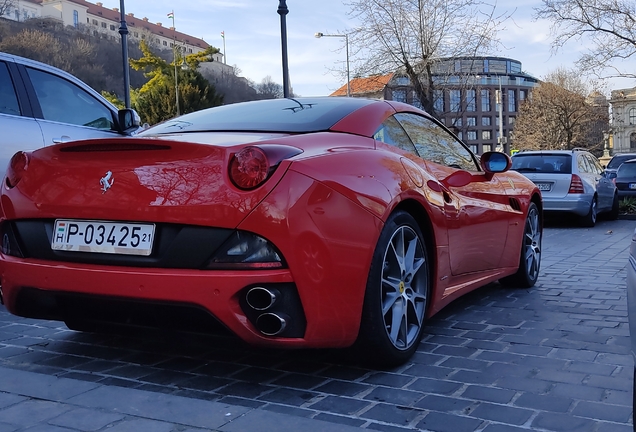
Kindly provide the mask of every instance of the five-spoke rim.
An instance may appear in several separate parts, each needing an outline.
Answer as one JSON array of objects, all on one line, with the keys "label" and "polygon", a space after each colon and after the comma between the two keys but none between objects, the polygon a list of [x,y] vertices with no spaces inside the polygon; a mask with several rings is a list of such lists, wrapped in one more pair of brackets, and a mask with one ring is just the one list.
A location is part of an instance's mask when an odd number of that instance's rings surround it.
[{"label": "five-spoke rim", "polygon": [[541,254],[541,234],[538,208],[532,207],[529,211],[525,224],[524,241],[524,257],[526,265],[526,270],[529,278],[535,280],[538,276]]},{"label": "five-spoke rim", "polygon": [[403,350],[410,348],[417,338],[424,321],[428,286],[428,271],[424,249],[421,240],[415,231],[410,226],[400,226],[393,234],[385,251],[381,279],[382,283],[381,296],[382,314],[386,331],[392,344],[398,349]]}]

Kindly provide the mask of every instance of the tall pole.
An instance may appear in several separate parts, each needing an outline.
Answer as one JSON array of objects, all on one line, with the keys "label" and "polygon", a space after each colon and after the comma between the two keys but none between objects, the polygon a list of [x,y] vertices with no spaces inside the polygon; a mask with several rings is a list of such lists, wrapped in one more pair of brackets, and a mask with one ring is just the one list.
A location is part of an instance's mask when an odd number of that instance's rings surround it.
[{"label": "tall pole", "polygon": [[176,32],[174,13],[173,10],[168,16],[172,19],[173,37],[173,57],[174,67],[175,89],[176,115],[179,116],[180,114],[179,101],[178,84],[177,61],[177,55]]},{"label": "tall pole", "polygon": [[498,75],[499,87],[498,109],[499,121],[499,132],[498,143],[499,151],[504,151],[504,145],[505,141],[503,135],[503,97],[502,88],[501,77],[502,76]]},{"label": "tall pole", "polygon": [[279,6],[277,11],[280,16],[281,28],[282,61],[283,73],[283,94],[285,98],[289,98],[289,79],[288,64],[287,41],[286,20],[286,16],[289,11],[286,4],[286,0],[279,0]]},{"label": "tall pole", "polygon": [[221,36],[223,40],[223,54],[224,64],[227,64],[226,52],[226,48],[225,37],[224,31],[222,31],[221,34]]},{"label": "tall pole", "polygon": [[351,97],[350,74],[349,46],[348,34],[340,35],[342,34],[325,34],[321,32],[317,32],[314,36],[317,38],[326,37],[332,37],[345,38],[346,50],[346,59],[347,81],[347,97]]},{"label": "tall pole", "polygon": [[351,97],[350,78],[350,72],[349,51],[349,47],[348,34],[345,34],[346,50],[346,56],[347,76],[347,97]]},{"label": "tall pole", "polygon": [[124,99],[126,108],[130,108],[130,88],[129,67],[128,54],[127,37],[128,33],[127,24],[125,18],[125,11],[124,0],[120,0],[120,9],[121,13],[120,18],[121,18],[119,32],[121,36],[122,50],[123,75],[124,81]]}]

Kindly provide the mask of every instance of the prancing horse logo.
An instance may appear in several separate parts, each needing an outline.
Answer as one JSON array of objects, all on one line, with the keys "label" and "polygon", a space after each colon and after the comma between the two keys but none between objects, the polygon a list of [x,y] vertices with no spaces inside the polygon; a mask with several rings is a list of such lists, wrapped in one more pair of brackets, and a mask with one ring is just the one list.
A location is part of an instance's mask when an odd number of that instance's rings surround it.
[{"label": "prancing horse logo", "polygon": [[103,194],[107,192],[109,188],[113,185],[115,179],[111,179],[112,175],[112,171],[108,171],[104,177],[100,179],[100,183],[102,187],[102,190],[101,188]]}]

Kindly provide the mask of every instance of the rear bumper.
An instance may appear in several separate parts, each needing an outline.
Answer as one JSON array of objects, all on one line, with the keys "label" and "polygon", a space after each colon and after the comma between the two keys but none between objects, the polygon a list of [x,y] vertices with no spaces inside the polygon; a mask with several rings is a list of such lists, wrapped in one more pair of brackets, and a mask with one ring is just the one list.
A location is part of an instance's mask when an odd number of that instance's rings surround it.
[{"label": "rear bumper", "polygon": [[[27,317],[60,320],[72,319],[77,311],[68,311],[68,305],[108,305],[119,304],[127,307],[136,304],[155,305],[159,311],[167,306],[186,306],[206,312],[237,336],[250,344],[277,347],[339,347],[351,345],[357,335],[357,327],[352,335],[329,335],[318,329],[311,332],[311,337],[272,337],[263,335],[250,320],[242,307],[246,290],[254,286],[295,286],[290,269],[239,272],[225,271],[146,269],[127,267],[115,267],[66,263],[53,263],[40,260],[27,260],[1,255],[3,299],[8,311],[14,314]],[[64,307],[60,307],[60,299],[74,299],[65,302]],[[167,317],[164,326],[170,324]],[[78,298],[88,302],[77,302]]]},{"label": "rear bumper", "polygon": [[558,198],[552,198],[543,196],[543,208],[544,212],[563,212],[572,213],[580,216],[584,216],[588,214],[592,203],[593,195],[589,194],[569,194],[564,197]]}]

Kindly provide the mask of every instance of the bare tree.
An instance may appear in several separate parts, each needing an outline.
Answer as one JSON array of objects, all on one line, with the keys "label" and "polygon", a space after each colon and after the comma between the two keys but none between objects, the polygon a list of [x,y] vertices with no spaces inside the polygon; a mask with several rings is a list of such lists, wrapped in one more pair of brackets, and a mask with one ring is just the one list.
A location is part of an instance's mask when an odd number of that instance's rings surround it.
[{"label": "bare tree", "polygon": [[17,5],[17,0],[0,0],[0,17],[5,16],[3,15],[8,15],[12,9],[14,9]]},{"label": "bare tree", "polygon": [[606,100],[597,90],[594,84],[586,84],[576,70],[558,69],[544,77],[545,81],[533,90],[531,97],[522,104],[514,128],[515,146],[520,149],[569,149],[581,147],[594,151],[601,149],[603,140],[603,132],[608,129],[609,115]]},{"label": "bare tree", "polygon": [[554,38],[552,44],[554,49],[562,48],[567,42],[586,40],[587,52],[582,55],[578,62],[579,66],[585,71],[594,73],[600,77],[600,72],[605,72],[607,77],[636,77],[636,72],[622,70],[615,62],[627,59],[636,54],[636,3],[632,0],[542,0],[543,5],[536,9],[535,17],[551,21]]},{"label": "bare tree", "polygon": [[356,63],[360,75],[391,73],[397,70],[408,77],[423,108],[434,114],[434,89],[441,85],[434,80],[435,75],[454,73],[459,71],[434,70],[445,57],[470,57],[489,53],[500,44],[496,34],[510,15],[506,13],[498,14],[495,4],[480,0],[353,0],[346,3],[351,9],[349,15],[361,22],[360,26],[348,32],[354,58],[364,59]]},{"label": "bare tree", "polygon": [[271,76],[266,76],[261,83],[256,85],[256,89],[257,93],[261,99],[274,99],[283,97],[283,89],[281,85],[273,81]]}]

